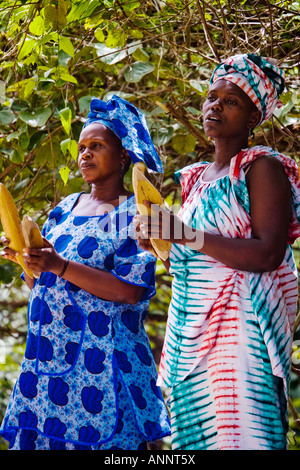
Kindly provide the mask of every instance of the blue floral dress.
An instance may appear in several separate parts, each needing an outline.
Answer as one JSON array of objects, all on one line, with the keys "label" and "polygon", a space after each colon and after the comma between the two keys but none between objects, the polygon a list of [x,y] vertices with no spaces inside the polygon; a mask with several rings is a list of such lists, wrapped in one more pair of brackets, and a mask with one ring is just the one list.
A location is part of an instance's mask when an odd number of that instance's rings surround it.
[{"label": "blue floral dress", "polygon": [[169,420],[160,389],[156,385],[157,373],[148,338],[143,325],[148,311],[149,300],[155,293],[155,259],[150,253],[140,249],[134,237],[133,218],[136,212],[134,197],[129,197],[106,216],[76,216],[71,212],[81,194],[73,194],[64,199],[51,213],[43,229],[43,234],[54,246],[57,252],[66,258],[99,269],[108,271],[125,282],[146,287],[141,301],[134,305],[103,300],[83,290],[50,272],[43,273],[35,283],[32,290],[28,310],[28,335],[25,353],[19,377],[15,385],[0,432],[3,437],[10,441],[10,448],[27,449],[45,448],[46,442],[50,449],[113,448],[130,449],[170,434]]}]

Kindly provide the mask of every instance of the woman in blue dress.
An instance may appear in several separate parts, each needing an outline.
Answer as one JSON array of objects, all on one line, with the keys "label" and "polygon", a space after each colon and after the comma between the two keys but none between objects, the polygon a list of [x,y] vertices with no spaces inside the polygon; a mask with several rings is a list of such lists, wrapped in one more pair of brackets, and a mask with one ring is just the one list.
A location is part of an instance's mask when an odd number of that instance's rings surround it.
[{"label": "woman in blue dress", "polygon": [[[28,248],[23,256],[29,269],[42,275],[33,281],[25,273],[24,278],[31,290],[28,312],[28,337],[20,374],[16,383],[0,430],[0,434],[9,441],[9,448],[15,450],[102,450],[111,449],[134,450],[147,448],[147,442],[156,440],[170,434],[168,416],[160,389],[156,385],[157,373],[148,338],[143,325],[148,309],[149,300],[155,293],[155,259],[152,254],[139,248],[134,236],[133,218],[136,213],[134,196],[123,187],[123,176],[131,161],[144,161],[151,170],[162,172],[162,166],[151,140],[145,119],[137,108],[116,96],[106,103],[95,98],[91,101],[91,109],[79,139],[78,164],[84,180],[92,187],[90,193],[71,194],[56,206],[43,227],[44,247],[38,250]],[[15,253],[6,246],[2,256],[13,260]]]}]

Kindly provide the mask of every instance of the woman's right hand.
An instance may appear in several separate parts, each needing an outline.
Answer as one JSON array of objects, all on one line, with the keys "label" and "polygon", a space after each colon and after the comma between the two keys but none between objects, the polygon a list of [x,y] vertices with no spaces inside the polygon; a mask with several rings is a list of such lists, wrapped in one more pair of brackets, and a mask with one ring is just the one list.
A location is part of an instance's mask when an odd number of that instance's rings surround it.
[{"label": "woman's right hand", "polygon": [[143,236],[143,235],[140,229],[140,224],[136,222],[136,219],[134,219],[135,231],[135,237],[137,241],[140,248],[144,250],[148,251],[155,255],[157,258],[157,256],[153,248],[150,238]]},{"label": "woman's right hand", "polygon": [[9,260],[18,264],[17,256],[20,254],[8,247],[10,240],[5,237],[7,236],[2,236],[0,240],[1,240],[1,244],[4,245],[5,248],[2,250],[0,254],[3,259],[8,260]]},{"label": "woman's right hand", "polygon": [[150,239],[148,239],[138,238],[137,240],[139,245],[141,249],[146,250],[152,252],[153,252],[153,247],[151,242]]}]

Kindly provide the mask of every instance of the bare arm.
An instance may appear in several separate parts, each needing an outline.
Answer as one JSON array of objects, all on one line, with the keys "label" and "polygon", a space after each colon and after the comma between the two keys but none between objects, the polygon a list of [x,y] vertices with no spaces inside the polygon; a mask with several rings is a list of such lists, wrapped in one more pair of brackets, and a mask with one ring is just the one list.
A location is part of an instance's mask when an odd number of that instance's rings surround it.
[{"label": "bare arm", "polygon": [[[147,217],[138,216],[136,222],[141,224],[141,228],[146,236],[151,231],[152,238],[160,238],[184,245],[208,255],[234,269],[256,272],[274,271],[282,262],[287,244],[291,198],[289,181],[280,162],[271,157],[263,157],[253,162],[247,176],[250,198],[252,233],[252,238],[248,239],[229,238],[217,235],[202,232],[187,226],[180,221],[177,216],[164,213],[161,218],[167,217],[169,222],[153,224]],[[171,235],[163,233],[163,226],[168,227],[172,226]],[[181,231],[183,235],[180,239],[173,234],[181,232],[178,228],[180,224],[183,226]]]},{"label": "bare arm", "polygon": [[[142,296],[144,291],[144,287],[133,285],[125,282],[119,279],[111,273],[103,270],[99,270],[74,261],[70,261],[66,270],[63,276],[63,278],[69,281],[84,290],[96,296],[109,301],[119,302],[123,302],[131,304],[136,304]],[[59,274],[57,271],[55,274]]]},{"label": "bare arm", "polygon": [[252,239],[234,239],[215,236],[205,233],[203,247],[201,251],[217,259],[231,268],[255,272],[262,272],[275,270],[282,262],[287,245],[291,198],[289,181],[280,162],[271,157],[265,157],[254,161],[247,175],[250,198],[252,235]]}]

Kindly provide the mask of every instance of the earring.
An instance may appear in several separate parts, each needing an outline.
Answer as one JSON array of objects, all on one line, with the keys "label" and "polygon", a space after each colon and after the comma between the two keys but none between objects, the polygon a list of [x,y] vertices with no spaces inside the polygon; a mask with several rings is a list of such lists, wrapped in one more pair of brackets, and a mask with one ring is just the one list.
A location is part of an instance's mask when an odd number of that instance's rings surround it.
[{"label": "earring", "polygon": [[254,130],[252,129],[249,130],[248,144],[249,148],[251,146],[255,137],[254,132]]}]

